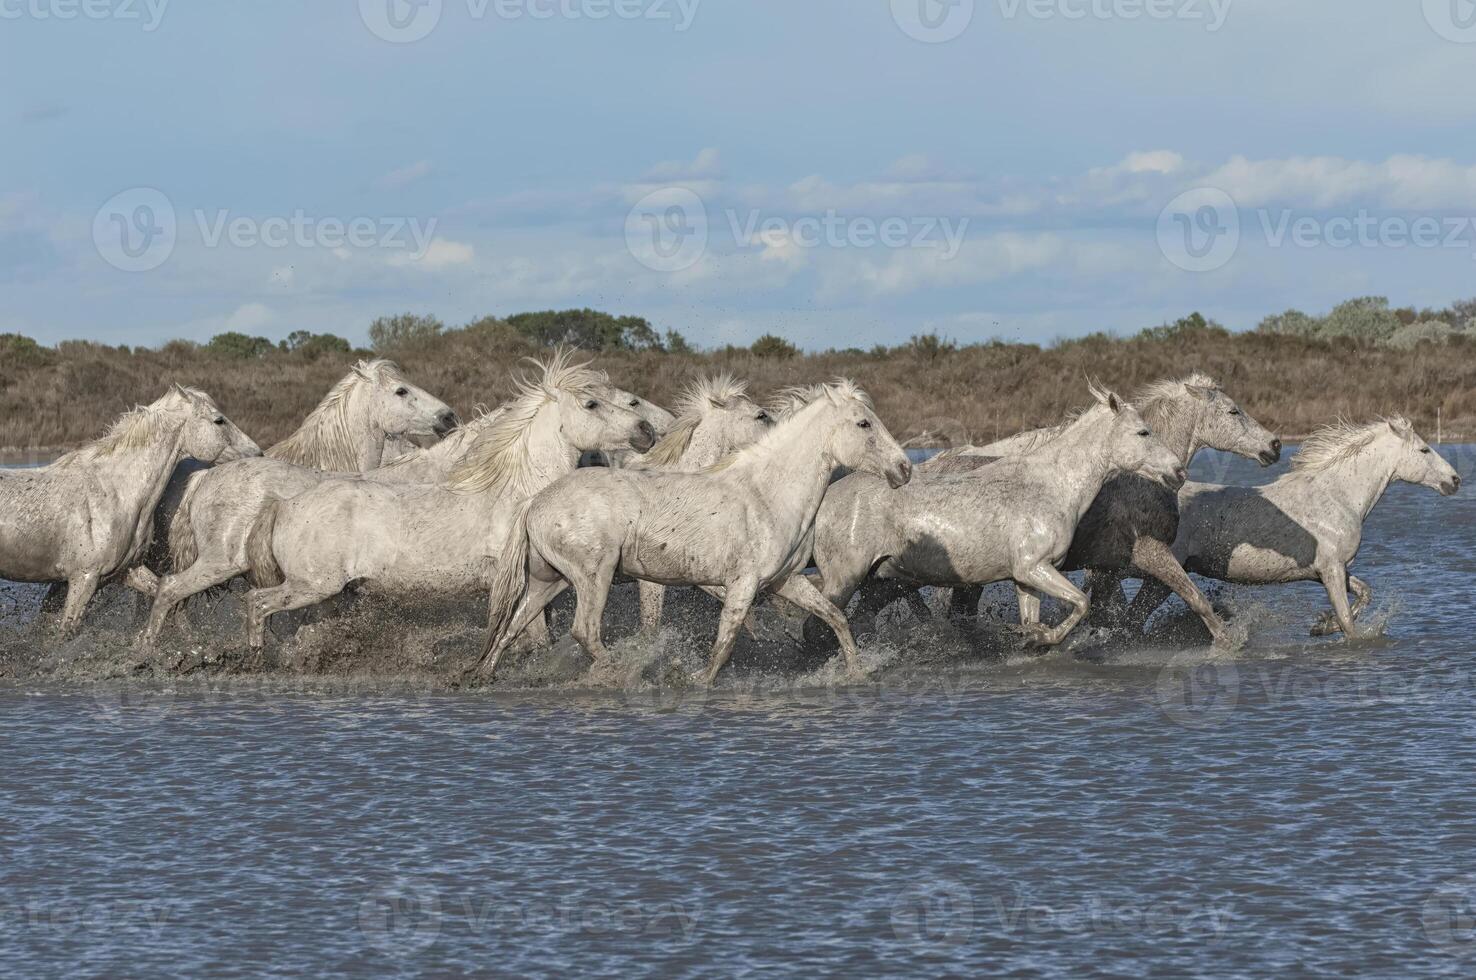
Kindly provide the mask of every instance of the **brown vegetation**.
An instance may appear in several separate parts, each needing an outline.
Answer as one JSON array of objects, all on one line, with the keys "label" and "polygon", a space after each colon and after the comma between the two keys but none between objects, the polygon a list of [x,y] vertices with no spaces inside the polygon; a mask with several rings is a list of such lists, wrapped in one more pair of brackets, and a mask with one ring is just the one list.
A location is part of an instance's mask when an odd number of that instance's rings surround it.
[{"label": "brown vegetation", "polygon": [[[1153,380],[1201,370],[1215,377],[1263,423],[1288,437],[1304,433],[1340,415],[1356,419],[1395,412],[1406,414],[1433,437],[1438,408],[1447,440],[1476,435],[1476,342],[1459,338],[1400,351],[1347,337],[1327,339],[1262,332],[1231,333],[1195,318],[1126,339],[1095,336],[1042,347],[998,342],[956,347],[936,337],[888,349],[776,356],[741,348],[699,353],[617,350],[595,355],[616,383],[667,405],[686,380],[705,372],[727,369],[748,380],[761,398],[783,386],[849,375],[872,394],[882,415],[899,436],[920,445],[986,439],[1054,421],[1067,409],[1084,403],[1088,375],[1127,393]],[[120,411],[157,397],[171,380],[198,386],[211,393],[227,413],[264,446],[287,434],[363,351],[271,349],[246,358],[191,344],[173,343],[157,350],[117,348],[75,341],[48,348],[0,337],[0,445],[19,448],[71,446],[96,436]],[[539,347],[501,321],[485,320],[465,329],[441,331],[388,354],[396,358],[411,378],[465,413],[508,397],[520,357],[538,354]]]}]

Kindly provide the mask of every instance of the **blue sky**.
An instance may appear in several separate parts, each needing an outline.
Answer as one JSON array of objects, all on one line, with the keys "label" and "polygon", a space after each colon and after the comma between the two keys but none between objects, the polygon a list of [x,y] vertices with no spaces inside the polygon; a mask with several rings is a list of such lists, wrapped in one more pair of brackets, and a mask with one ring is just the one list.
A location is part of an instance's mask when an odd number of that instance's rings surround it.
[{"label": "blue sky", "polygon": [[298,328],[362,338],[375,315],[413,309],[457,324],[485,314],[582,305],[641,315],[703,343],[745,342],[769,330],[812,348],[894,342],[932,329],[968,342],[993,336],[1040,341],[1103,329],[1130,332],[1198,309],[1238,328],[1291,306],[1318,312],[1347,297],[1376,292],[1400,303],[1438,305],[1476,293],[1475,5],[1469,0],[738,0],[270,0],[236,4],[151,0],[0,0],[0,331],[143,345],[237,329],[278,337]]}]

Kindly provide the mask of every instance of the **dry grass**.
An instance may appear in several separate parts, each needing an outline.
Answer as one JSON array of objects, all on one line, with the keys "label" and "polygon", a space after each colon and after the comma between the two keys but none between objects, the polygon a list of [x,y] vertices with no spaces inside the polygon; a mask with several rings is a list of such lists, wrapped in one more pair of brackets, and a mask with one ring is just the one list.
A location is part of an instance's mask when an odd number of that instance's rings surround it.
[{"label": "dry grass", "polygon": [[[1360,419],[1383,413],[1403,413],[1433,436],[1438,407],[1447,439],[1476,436],[1476,344],[1424,345],[1408,352],[1271,335],[1206,332],[1167,340],[1090,338],[1041,349],[1030,345],[982,344],[931,357],[900,348],[887,354],[825,353],[786,359],[760,358],[740,350],[688,355],[613,353],[596,358],[617,383],[667,405],[689,379],[701,373],[727,369],[748,380],[759,398],[787,385],[849,375],[871,393],[883,418],[898,436],[920,445],[987,439],[1047,423],[1086,400],[1087,375],[1125,393],[1151,381],[1199,370],[1213,375],[1261,422],[1287,436],[1301,435],[1338,416]],[[347,356],[273,354],[262,360],[240,360],[178,345],[134,352],[70,342],[40,357],[0,358],[0,446],[66,448],[97,436],[119,412],[157,397],[172,380],[210,391],[225,411],[264,446],[287,434],[354,360]],[[493,405],[513,392],[509,374],[533,348],[475,331],[455,331],[425,347],[395,354],[411,379],[466,413],[479,403]]]}]

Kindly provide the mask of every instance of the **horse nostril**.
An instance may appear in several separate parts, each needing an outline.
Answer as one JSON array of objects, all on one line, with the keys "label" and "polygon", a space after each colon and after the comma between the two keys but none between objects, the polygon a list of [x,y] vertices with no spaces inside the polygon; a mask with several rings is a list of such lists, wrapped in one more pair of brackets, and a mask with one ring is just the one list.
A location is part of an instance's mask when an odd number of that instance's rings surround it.
[{"label": "horse nostril", "polygon": [[655,441],[655,431],[651,423],[645,420],[641,420],[638,425],[638,429],[645,437],[653,442]]},{"label": "horse nostril", "polygon": [[1174,472],[1174,476],[1181,484],[1187,481],[1188,474],[1186,469],[1181,466],[1175,468]]},{"label": "horse nostril", "polygon": [[1272,451],[1279,454],[1282,449],[1282,442],[1278,439],[1273,439],[1270,444]]}]

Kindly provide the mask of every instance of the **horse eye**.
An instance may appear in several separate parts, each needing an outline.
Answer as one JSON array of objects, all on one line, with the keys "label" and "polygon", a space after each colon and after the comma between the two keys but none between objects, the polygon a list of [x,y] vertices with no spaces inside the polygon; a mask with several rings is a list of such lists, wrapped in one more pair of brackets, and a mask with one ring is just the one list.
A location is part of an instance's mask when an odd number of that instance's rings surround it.
[{"label": "horse eye", "polygon": [[863,419],[857,422],[858,427],[863,429],[867,429],[871,427],[871,423],[867,419]]},{"label": "horse eye", "polygon": [[1137,433],[1138,436],[1144,438],[1148,438],[1151,434],[1149,430],[1143,429]]},{"label": "horse eye", "polygon": [[1423,454],[1431,454],[1431,450],[1428,446],[1421,449],[1420,452]]},{"label": "horse eye", "polygon": [[585,408],[592,411],[599,407],[599,402],[595,400],[591,400],[586,403]]},{"label": "horse eye", "polygon": [[769,417],[765,411],[761,411],[756,415],[756,420],[763,421],[767,421]]},{"label": "horse eye", "polygon": [[634,398],[629,402],[629,407],[634,408],[638,407],[640,403],[639,398]]},{"label": "horse eye", "polygon": [[223,417],[219,417],[213,420],[213,424],[217,426],[225,426],[226,421]]},{"label": "horse eye", "polygon": [[1243,413],[1237,408],[1235,409],[1231,409],[1228,414],[1232,416],[1239,416]]},{"label": "horse eye", "polygon": [[400,387],[395,391],[395,395],[399,397],[406,397],[408,394],[408,389],[404,387]]}]

